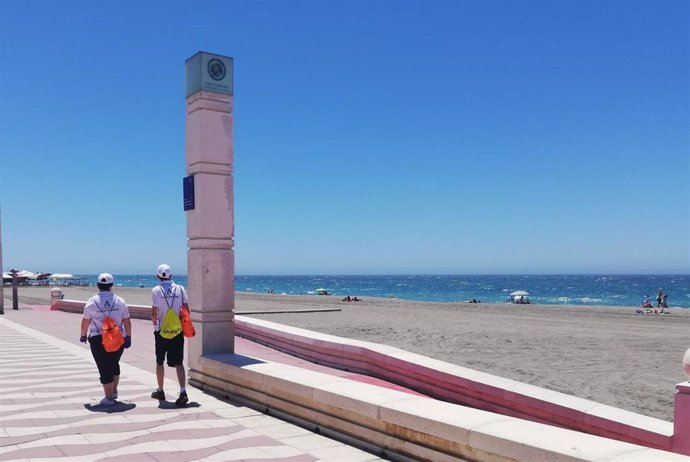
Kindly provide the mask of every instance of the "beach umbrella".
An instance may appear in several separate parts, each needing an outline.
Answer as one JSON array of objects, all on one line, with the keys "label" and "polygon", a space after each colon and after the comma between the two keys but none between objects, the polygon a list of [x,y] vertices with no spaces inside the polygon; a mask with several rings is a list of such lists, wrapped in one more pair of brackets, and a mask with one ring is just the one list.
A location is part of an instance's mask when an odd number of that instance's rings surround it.
[{"label": "beach umbrella", "polygon": [[17,273],[17,277],[32,279],[36,279],[36,275],[32,272],[25,270],[24,270]]},{"label": "beach umbrella", "polygon": [[510,294],[511,297],[516,296],[525,296],[529,295],[529,293],[525,291],[521,290],[517,290],[519,291],[515,291]]},{"label": "beach umbrella", "polygon": [[74,278],[74,275],[65,273],[55,273],[48,277],[51,279],[69,279]]}]

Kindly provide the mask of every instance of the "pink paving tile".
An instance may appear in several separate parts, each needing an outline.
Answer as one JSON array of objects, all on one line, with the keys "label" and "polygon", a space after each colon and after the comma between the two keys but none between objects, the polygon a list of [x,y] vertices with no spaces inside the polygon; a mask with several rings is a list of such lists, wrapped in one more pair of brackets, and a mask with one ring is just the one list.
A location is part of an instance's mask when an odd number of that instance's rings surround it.
[{"label": "pink paving tile", "polygon": [[[218,448],[212,448],[198,449],[193,451],[175,452],[156,452],[147,454],[151,459],[160,462],[192,462],[214,454],[219,453]],[[123,462],[134,462],[134,459],[130,455],[129,460],[123,460]],[[136,460],[138,462],[139,455],[137,453]],[[109,462],[113,459],[108,459]]]},{"label": "pink paving tile", "polygon": [[64,457],[65,455],[57,446],[47,446],[46,447],[42,447],[23,449],[2,454],[2,458],[5,460],[15,459],[17,458],[22,459],[39,458],[60,457]]},{"label": "pink paving tile", "polygon": [[[4,446],[18,445],[24,443],[35,441],[35,440],[44,438],[47,436],[42,434],[40,435],[27,435],[12,437],[5,437],[1,438],[1,445]],[[4,458],[3,454],[0,458]]]},{"label": "pink paving tile", "polygon": [[125,441],[120,442],[105,443],[93,444],[85,444],[61,445],[57,447],[68,457],[76,457],[86,455],[97,454],[104,453],[108,451],[115,450],[128,445],[129,444]]},{"label": "pink paving tile", "polygon": [[287,457],[281,458],[277,458],[245,459],[246,462],[312,462],[318,460],[318,458],[310,455],[301,455],[297,456]]},{"label": "pink paving tile", "polygon": [[28,427],[33,427],[37,426],[34,420],[30,419],[19,419],[7,421],[4,419],[2,419],[2,426],[6,428],[10,427],[14,428],[15,427],[21,427],[19,428]]},{"label": "pink paving tile", "polygon": [[[132,455],[125,455],[114,457],[109,457],[104,461],[111,462],[155,462],[159,460],[153,457],[157,454],[139,453]],[[169,462],[174,462],[174,459],[167,459]],[[186,459],[189,460],[195,460],[193,459]]]},{"label": "pink paving tile", "polygon": [[261,446],[284,446],[286,445],[278,441],[267,436],[254,436],[224,443],[217,446],[218,449],[222,451],[241,448],[251,448]]}]

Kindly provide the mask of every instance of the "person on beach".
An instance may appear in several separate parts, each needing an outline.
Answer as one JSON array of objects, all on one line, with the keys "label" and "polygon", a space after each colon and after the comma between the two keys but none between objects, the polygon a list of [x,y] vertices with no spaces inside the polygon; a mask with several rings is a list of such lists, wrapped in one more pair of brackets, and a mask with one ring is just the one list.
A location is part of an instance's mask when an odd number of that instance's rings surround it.
[{"label": "person on beach", "polygon": [[[188,396],[186,390],[186,372],[183,364],[184,348],[184,338],[179,320],[180,311],[184,306],[189,310],[187,295],[184,287],[173,282],[171,268],[166,264],[160,264],[157,269],[157,274],[160,284],[152,289],[152,304],[151,319],[154,327],[157,383],[158,387],[150,396],[161,401],[165,401],[164,382],[165,375],[164,364],[167,356],[168,367],[175,367],[180,388],[179,395],[175,402],[175,406],[182,407],[188,403]],[[177,321],[173,327],[168,327],[168,323]]]},{"label": "person on beach", "polygon": [[662,289],[663,288],[659,288],[656,300],[657,300],[657,307],[661,307],[663,302],[664,297],[664,293]]},{"label": "person on beach", "polygon": [[[127,305],[123,299],[111,292],[113,284],[113,276],[108,273],[103,273],[98,276],[97,283],[99,293],[89,298],[85,304],[81,326],[81,333],[80,342],[84,343],[89,342],[91,351],[97,367],[104,392],[104,397],[99,403],[104,406],[113,406],[118,396],[118,386],[120,375],[120,369],[119,362],[125,348],[129,348],[131,344],[131,322]],[[115,351],[107,352],[103,342],[103,330],[105,318],[110,318],[118,326],[123,329],[124,344]]]}]

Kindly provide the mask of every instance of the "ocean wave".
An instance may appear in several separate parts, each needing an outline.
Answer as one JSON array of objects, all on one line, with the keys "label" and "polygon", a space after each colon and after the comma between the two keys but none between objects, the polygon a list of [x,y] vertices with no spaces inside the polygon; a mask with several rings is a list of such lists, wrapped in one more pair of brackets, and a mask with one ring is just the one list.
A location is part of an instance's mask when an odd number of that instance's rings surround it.
[{"label": "ocean wave", "polygon": [[585,304],[599,304],[605,301],[604,300],[604,299],[599,298],[581,297],[579,298],[574,298],[575,301]]}]

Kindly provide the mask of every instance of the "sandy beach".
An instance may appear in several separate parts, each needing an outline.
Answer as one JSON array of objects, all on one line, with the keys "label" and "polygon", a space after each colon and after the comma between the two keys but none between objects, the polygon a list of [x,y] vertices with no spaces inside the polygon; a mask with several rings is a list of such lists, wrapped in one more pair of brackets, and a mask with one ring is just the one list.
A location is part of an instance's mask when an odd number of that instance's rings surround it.
[{"label": "sandy beach", "polygon": [[[436,303],[360,297],[362,302],[345,302],[334,296],[293,296],[257,294],[241,292],[236,295],[236,313],[313,308],[341,308],[342,311],[318,313],[274,313],[249,315],[259,318],[339,336],[385,344],[448,362],[666,420],[673,420],[674,385],[687,379],[682,371],[682,358],[690,343],[690,310],[674,309],[667,315],[646,315],[636,313],[636,307],[590,307],[563,305],[528,305]],[[48,304],[50,287],[19,287],[20,302],[30,304]],[[115,291],[130,304],[149,305],[150,289],[117,287]],[[62,288],[66,299],[86,300],[96,288]],[[11,289],[5,287],[5,310],[11,310]]]}]

